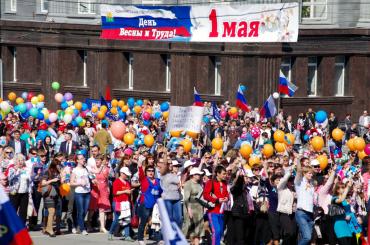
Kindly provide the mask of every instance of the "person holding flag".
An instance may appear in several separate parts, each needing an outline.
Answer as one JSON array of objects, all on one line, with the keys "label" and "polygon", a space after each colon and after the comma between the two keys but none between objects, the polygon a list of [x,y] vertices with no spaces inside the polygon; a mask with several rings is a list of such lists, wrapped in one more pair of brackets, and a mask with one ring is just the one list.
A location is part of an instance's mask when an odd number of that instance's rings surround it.
[{"label": "person holding flag", "polygon": [[279,83],[278,90],[280,94],[288,95],[290,97],[294,96],[295,92],[297,91],[298,87],[289,81],[288,80],[282,72],[280,70]]},{"label": "person holding flag", "polygon": [[249,105],[248,107],[247,101],[243,93],[242,85],[239,85],[238,90],[236,96],[236,106],[241,109],[241,110],[245,112],[249,112],[250,110]]}]

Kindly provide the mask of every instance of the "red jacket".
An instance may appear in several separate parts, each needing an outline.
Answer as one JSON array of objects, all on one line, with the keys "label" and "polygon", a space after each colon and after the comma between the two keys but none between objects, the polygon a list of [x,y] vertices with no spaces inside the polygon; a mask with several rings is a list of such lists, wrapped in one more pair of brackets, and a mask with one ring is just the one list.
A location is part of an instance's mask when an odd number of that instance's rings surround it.
[{"label": "red jacket", "polygon": [[[215,208],[211,209],[208,210],[208,213],[214,213],[219,214],[224,212],[220,212],[221,207],[221,203],[218,202],[218,199],[221,198],[229,197],[229,195],[226,182],[220,182],[216,180],[209,180],[205,185],[203,193],[204,199],[208,201],[212,202],[216,204]],[[217,197],[215,199],[214,195],[215,196]],[[213,193],[213,195],[210,194]]]}]

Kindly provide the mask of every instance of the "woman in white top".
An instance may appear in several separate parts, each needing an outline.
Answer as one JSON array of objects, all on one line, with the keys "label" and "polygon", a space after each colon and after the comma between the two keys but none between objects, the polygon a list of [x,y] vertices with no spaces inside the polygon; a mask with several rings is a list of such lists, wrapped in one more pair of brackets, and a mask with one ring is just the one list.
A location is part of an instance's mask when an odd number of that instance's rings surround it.
[{"label": "woman in white top", "polygon": [[89,177],[89,173],[85,167],[85,162],[86,164],[85,157],[80,153],[77,157],[77,165],[75,169],[73,169],[71,177],[71,186],[75,187],[75,193],[74,197],[77,210],[77,220],[79,228],[83,235],[87,235],[88,234],[84,223],[84,219],[86,215],[89,206],[90,200],[90,193],[91,189]]},{"label": "woman in white top", "polygon": [[27,218],[27,211],[28,205],[29,191],[31,180],[31,175],[26,166],[25,161],[25,157],[20,153],[15,154],[14,162],[15,162],[13,166],[10,166],[8,176],[10,193],[9,197],[12,204],[17,211],[19,215],[23,220],[25,222]]}]

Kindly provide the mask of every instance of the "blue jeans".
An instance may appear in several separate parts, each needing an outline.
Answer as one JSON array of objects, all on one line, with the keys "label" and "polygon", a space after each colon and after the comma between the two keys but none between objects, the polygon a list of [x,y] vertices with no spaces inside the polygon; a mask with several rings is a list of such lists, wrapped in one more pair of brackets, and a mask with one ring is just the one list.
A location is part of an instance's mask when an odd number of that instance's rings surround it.
[{"label": "blue jeans", "polygon": [[220,245],[221,239],[224,232],[224,215],[222,214],[208,213],[209,222],[212,233],[212,245]]},{"label": "blue jeans", "polygon": [[77,211],[77,220],[80,231],[82,231],[86,230],[85,227],[84,221],[85,217],[86,216],[90,201],[90,193],[75,193],[75,195],[74,195]]},{"label": "blue jeans", "polygon": [[145,226],[151,214],[153,209],[149,209],[144,206],[144,204],[140,204],[140,205],[138,208],[138,214],[140,221],[138,229],[138,241],[143,241],[144,239],[144,232]]},{"label": "blue jeans", "polygon": [[182,209],[181,200],[164,200],[165,205],[171,222],[175,222],[181,230],[182,224]]},{"label": "blue jeans", "polygon": [[298,245],[307,245],[310,243],[312,234],[313,226],[313,214],[299,209],[297,209],[295,216],[296,220],[299,230],[300,235],[300,239],[298,243]]},{"label": "blue jeans", "polygon": [[[120,212],[116,211],[115,212],[115,207],[116,203],[114,201],[112,205],[112,206],[114,213],[114,217],[113,221],[109,230],[109,234],[114,234],[115,229],[118,224],[119,224],[119,220]],[[125,225],[123,229],[122,234],[123,237],[129,237],[130,235],[130,225]]]}]

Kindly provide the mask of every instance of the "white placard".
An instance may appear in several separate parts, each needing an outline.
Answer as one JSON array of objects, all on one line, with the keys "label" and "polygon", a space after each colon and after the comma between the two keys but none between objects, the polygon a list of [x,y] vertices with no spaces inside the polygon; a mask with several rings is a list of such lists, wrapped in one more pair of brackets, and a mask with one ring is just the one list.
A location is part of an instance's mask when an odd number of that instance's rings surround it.
[{"label": "white placard", "polygon": [[197,133],[201,132],[200,131],[203,115],[204,107],[194,106],[183,107],[177,106],[170,106],[168,123],[167,127],[167,131],[189,131]]}]

